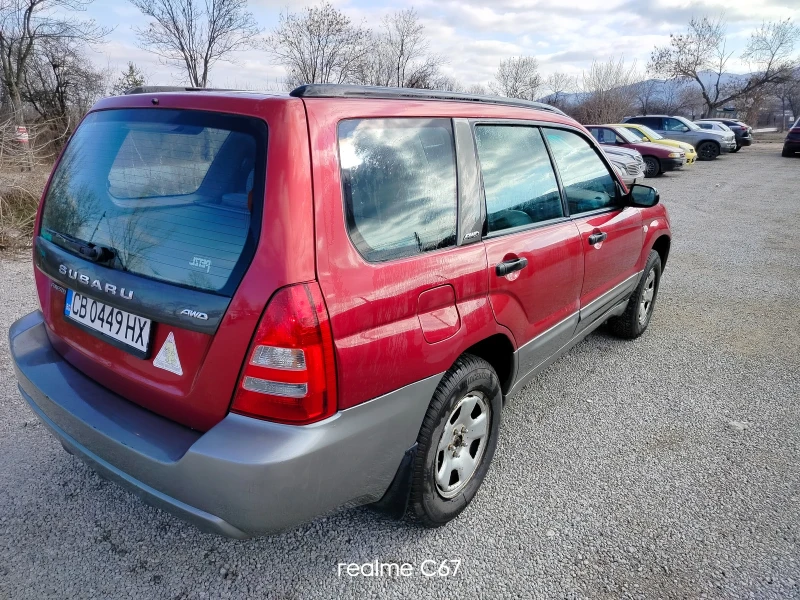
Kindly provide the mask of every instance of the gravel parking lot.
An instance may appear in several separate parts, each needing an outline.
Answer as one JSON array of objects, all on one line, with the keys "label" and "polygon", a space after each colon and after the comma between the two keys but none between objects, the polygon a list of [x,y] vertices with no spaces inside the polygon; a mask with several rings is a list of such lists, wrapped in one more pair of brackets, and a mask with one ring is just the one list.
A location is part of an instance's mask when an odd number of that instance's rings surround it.
[{"label": "gravel parking lot", "polygon": [[[671,213],[675,239],[650,330],[639,340],[628,342],[595,333],[541,375],[507,406],[498,451],[488,478],[471,507],[458,520],[439,530],[424,530],[393,522],[365,508],[326,517],[277,537],[237,542],[202,533],[107,482],[62,450],[19,397],[5,339],[10,322],[37,307],[28,257],[0,260],[0,566],[0,598],[399,598],[500,596],[534,598],[800,598],[800,302],[797,297],[800,211],[800,160],[780,158],[780,144],[759,144],[710,163],[701,163],[654,181]],[[339,577],[336,564],[375,561],[413,564],[413,577]],[[427,577],[419,573],[425,560],[462,559],[456,576]]]}]

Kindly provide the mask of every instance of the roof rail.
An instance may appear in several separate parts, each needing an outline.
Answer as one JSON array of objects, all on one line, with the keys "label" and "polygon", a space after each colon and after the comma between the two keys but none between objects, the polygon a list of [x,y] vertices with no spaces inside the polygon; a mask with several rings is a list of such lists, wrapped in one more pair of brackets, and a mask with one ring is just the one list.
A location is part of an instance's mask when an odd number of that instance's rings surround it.
[{"label": "roof rail", "polygon": [[337,84],[304,84],[291,91],[290,96],[301,98],[369,98],[437,100],[471,102],[521,107],[547,111],[561,115],[567,116],[563,111],[550,105],[538,102],[519,99],[434,90],[423,89]]},{"label": "roof rail", "polygon": [[236,91],[238,90],[213,88],[184,87],[174,86],[138,86],[125,91],[125,95],[159,93],[170,92],[209,92],[232,91]]}]

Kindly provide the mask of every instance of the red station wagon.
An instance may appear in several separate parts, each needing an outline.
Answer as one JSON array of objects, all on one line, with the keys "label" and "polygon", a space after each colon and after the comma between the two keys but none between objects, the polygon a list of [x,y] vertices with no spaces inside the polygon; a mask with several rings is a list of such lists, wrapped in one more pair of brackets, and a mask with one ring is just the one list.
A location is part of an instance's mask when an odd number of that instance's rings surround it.
[{"label": "red station wagon", "polygon": [[235,537],[275,532],[339,508],[370,504],[428,526],[440,526],[461,513],[477,492],[496,450],[503,403],[559,356],[603,323],[620,336],[634,339],[648,327],[671,243],[669,219],[653,187],[623,185],[587,130],[556,109],[536,103],[442,92],[308,84],[283,97],[252,93],[144,88],[131,95],[100,100],[80,125],[54,168],[36,221],[33,260],[41,309],[22,318],[10,329],[10,345],[22,396],[68,451],[148,501],[209,530]]}]

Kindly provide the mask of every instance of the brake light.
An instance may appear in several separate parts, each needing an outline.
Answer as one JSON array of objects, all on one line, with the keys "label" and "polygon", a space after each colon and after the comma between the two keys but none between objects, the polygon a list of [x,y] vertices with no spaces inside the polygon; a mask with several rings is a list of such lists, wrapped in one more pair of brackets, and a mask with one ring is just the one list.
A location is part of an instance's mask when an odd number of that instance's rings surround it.
[{"label": "brake light", "polygon": [[253,342],[249,350],[241,378],[231,408],[233,412],[267,420],[293,424],[306,424],[327,418],[335,412],[337,403],[334,350],[328,315],[318,284],[314,282],[285,287],[278,291],[269,303],[261,319]]}]

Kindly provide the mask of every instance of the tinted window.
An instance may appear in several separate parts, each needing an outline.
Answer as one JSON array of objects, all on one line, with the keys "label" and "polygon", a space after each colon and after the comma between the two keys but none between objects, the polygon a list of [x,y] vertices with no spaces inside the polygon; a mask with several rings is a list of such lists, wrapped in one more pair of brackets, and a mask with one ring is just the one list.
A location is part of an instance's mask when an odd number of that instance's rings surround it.
[{"label": "tinted window", "polygon": [[451,123],[448,119],[365,119],[343,121],[339,126],[339,147],[347,225],[351,239],[359,251],[368,261],[383,261],[404,257],[454,245],[456,229],[456,175],[454,147]]},{"label": "tinted window", "polygon": [[664,129],[667,131],[672,131],[681,132],[687,130],[688,126],[679,120],[674,118],[664,118]]},{"label": "tinted window", "polygon": [[535,127],[490,125],[476,127],[476,140],[486,198],[489,232],[522,226],[563,216],[563,206],[551,162],[539,130]]},{"label": "tinted window", "polygon": [[[619,138],[613,130],[605,128],[589,128],[590,132],[597,141],[602,144],[606,144],[615,145]],[[620,143],[624,143],[624,140],[619,139]]]},{"label": "tinted window", "polygon": [[657,130],[662,128],[662,119],[659,117],[636,117],[628,120],[630,122],[644,125]]},{"label": "tinted window", "polygon": [[629,133],[632,136],[638,141],[647,141],[646,135],[637,129],[633,128],[625,128]]},{"label": "tinted window", "polygon": [[616,186],[615,181],[606,166],[589,143],[577,134],[566,130],[545,129],[546,135],[554,156],[567,197],[570,213],[575,214],[614,206],[616,202]]},{"label": "tinted window", "polygon": [[709,123],[698,123],[699,127],[700,127],[703,129],[714,129],[714,128],[713,124]]},{"label": "tinted window", "polygon": [[115,255],[104,262],[106,266],[189,287],[230,294],[238,284],[254,248],[259,219],[253,213],[261,208],[266,147],[266,126],[259,120],[195,111],[125,109],[91,113],[74,134],[54,174],[43,208],[42,236],[57,244],[69,246],[60,234],[113,249]]}]

